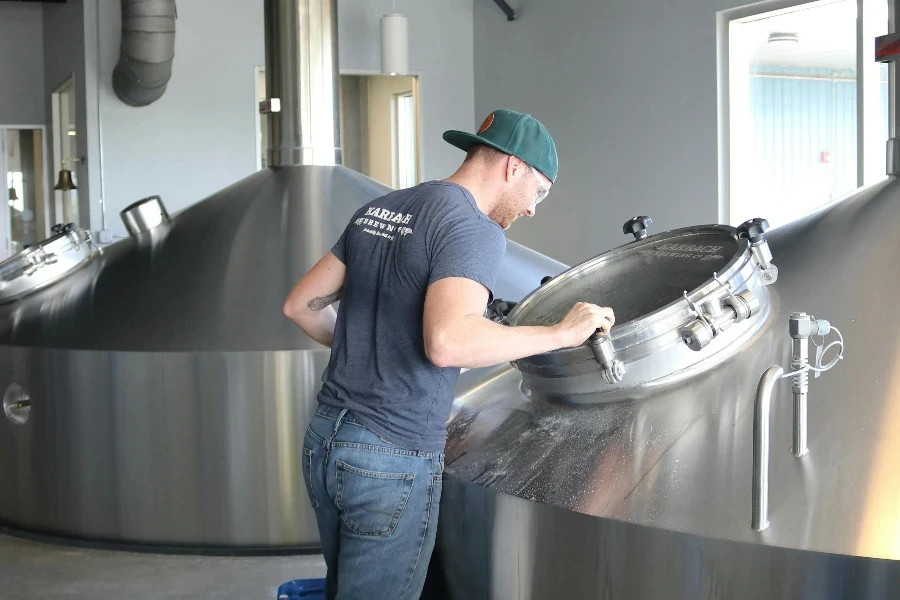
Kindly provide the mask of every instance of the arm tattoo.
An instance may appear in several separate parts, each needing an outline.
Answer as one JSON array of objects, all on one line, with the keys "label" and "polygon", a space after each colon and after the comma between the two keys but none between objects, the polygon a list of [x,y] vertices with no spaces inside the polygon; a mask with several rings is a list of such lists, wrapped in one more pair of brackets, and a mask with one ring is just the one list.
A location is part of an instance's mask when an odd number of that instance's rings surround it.
[{"label": "arm tattoo", "polygon": [[319,311],[340,300],[343,293],[343,286],[336,291],[328,295],[321,297],[317,297],[310,300],[307,305],[308,308],[313,311]]}]

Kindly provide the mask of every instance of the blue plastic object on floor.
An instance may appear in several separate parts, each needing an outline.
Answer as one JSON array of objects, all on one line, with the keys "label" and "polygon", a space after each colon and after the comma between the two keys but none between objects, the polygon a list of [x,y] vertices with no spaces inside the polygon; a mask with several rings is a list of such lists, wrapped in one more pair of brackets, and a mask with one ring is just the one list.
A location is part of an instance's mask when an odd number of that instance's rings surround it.
[{"label": "blue plastic object on floor", "polygon": [[295,599],[312,600],[324,600],[325,578],[319,579],[300,579],[287,582],[278,587],[278,591],[277,600],[291,600]]}]

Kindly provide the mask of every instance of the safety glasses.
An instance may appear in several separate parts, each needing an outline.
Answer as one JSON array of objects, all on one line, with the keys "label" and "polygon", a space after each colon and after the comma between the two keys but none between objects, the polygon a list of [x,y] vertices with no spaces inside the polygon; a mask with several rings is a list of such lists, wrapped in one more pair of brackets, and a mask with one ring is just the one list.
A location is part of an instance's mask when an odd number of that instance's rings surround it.
[{"label": "safety glasses", "polygon": [[550,187],[544,184],[539,175],[536,169],[532,168],[532,171],[538,184],[538,188],[536,192],[535,201],[535,206],[541,202],[549,193]]}]

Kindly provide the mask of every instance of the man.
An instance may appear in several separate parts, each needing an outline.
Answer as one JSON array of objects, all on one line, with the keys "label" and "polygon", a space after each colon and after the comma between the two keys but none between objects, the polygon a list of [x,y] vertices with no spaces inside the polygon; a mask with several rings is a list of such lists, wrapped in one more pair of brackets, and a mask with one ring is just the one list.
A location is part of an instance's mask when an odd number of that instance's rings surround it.
[{"label": "man", "polygon": [[[448,130],[443,139],[467,152],[466,160],[451,177],[387,194],[359,209],[334,247],[291,291],[283,311],[315,340],[332,348],[316,414],[306,433],[303,448],[303,472],[316,515],[327,569],[326,596],[331,599],[418,599],[435,541],[443,469],[446,428],[459,369],[484,367],[582,343],[598,329],[606,335],[614,322],[613,310],[583,303],[576,305],[558,325],[543,327],[506,327],[484,317],[506,246],[504,231],[520,216],[532,216],[558,175],[557,147],[544,126],[531,116],[500,109],[486,118],[476,135]],[[330,305],[341,300],[338,312]]]}]

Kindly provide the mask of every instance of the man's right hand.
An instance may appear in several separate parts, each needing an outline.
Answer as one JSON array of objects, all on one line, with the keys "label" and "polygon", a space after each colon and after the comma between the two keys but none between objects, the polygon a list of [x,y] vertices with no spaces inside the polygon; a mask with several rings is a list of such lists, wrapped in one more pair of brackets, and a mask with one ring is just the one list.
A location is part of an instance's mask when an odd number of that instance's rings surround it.
[{"label": "man's right hand", "polygon": [[578,347],[598,329],[604,335],[608,334],[615,321],[613,310],[579,302],[558,324],[550,326],[507,326],[492,321],[483,316],[489,297],[488,289],[471,279],[460,277],[446,277],[433,283],[427,290],[423,318],[423,336],[426,357],[438,368],[452,367],[472,369],[490,366],[568,347]]},{"label": "man's right hand", "polygon": [[596,332],[604,336],[608,335],[615,322],[613,309],[583,302],[576,303],[563,319],[556,326],[562,335],[563,347],[568,348],[580,346],[592,335]]}]

